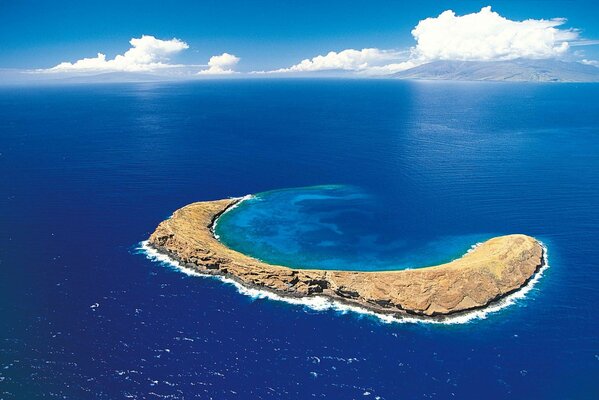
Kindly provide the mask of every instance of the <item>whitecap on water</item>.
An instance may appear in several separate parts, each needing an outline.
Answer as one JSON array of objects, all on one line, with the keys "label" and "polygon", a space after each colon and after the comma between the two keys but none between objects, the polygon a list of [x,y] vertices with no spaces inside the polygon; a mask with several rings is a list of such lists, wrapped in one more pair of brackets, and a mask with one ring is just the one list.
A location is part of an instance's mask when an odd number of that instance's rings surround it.
[{"label": "whitecap on water", "polygon": [[137,249],[150,260],[173,268],[189,276],[209,278],[214,278],[235,287],[240,294],[256,299],[266,299],[284,302],[295,305],[303,306],[316,311],[324,311],[331,310],[342,314],[353,313],[374,317],[384,323],[410,323],[443,324],[447,325],[468,323],[472,321],[485,319],[491,314],[496,313],[524,299],[539,281],[549,266],[547,254],[547,247],[542,243],[544,261],[543,265],[525,286],[496,302],[484,308],[441,318],[425,318],[413,316],[396,316],[379,313],[356,306],[344,304],[324,296],[315,296],[299,298],[283,296],[267,290],[247,287],[232,279],[223,276],[204,274],[185,266],[150,246],[148,241],[143,241]]}]

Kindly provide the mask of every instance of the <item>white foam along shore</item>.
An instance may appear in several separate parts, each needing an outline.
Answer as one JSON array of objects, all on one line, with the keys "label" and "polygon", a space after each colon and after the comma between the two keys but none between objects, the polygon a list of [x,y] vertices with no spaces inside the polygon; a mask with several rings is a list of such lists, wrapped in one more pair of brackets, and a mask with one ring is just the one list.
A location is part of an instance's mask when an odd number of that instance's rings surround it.
[{"label": "white foam along shore", "polygon": [[[280,295],[269,290],[246,287],[235,280],[224,276],[203,274],[193,269],[186,267],[150,246],[148,241],[143,241],[137,249],[150,260],[175,269],[189,276],[218,279],[223,282],[234,286],[240,294],[248,296],[254,299],[268,299],[306,307],[312,310],[319,311],[332,310],[344,314],[350,312],[374,317],[385,323],[418,323],[451,325],[468,323],[472,321],[486,319],[488,315],[498,312],[525,299],[527,295],[535,286],[549,267],[547,247],[541,242],[543,249],[543,265],[523,287],[484,308],[439,318],[426,318],[411,316],[405,316],[397,317],[392,315],[379,313],[362,308],[345,304],[323,296],[314,296],[299,298]],[[252,197],[244,196],[241,201]]]}]

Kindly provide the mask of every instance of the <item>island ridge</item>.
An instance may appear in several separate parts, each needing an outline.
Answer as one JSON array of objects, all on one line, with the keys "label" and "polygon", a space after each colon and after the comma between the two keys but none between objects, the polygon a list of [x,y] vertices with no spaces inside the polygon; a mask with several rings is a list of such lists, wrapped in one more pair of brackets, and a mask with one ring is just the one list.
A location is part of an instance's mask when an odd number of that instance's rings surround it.
[{"label": "island ridge", "polygon": [[285,296],[303,297],[319,295],[384,314],[403,315],[408,314],[429,317],[448,315],[485,307],[524,286],[544,264],[544,248],[537,240],[529,236],[518,234],[496,237],[481,244],[461,258],[442,265],[405,270],[372,272],[301,269],[268,264],[227,247],[214,236],[213,227],[218,218],[226,211],[240,202],[241,198],[193,203],[178,210],[168,219],[160,223],[149,239],[149,245],[176,260],[185,266],[206,274],[227,276],[246,286],[270,290]]}]

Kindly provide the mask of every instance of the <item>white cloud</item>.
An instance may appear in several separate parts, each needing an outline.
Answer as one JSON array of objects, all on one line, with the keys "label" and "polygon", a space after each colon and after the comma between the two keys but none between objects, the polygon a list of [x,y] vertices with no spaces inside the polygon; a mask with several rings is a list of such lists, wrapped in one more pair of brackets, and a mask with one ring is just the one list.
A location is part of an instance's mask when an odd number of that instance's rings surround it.
[{"label": "white cloud", "polygon": [[398,51],[382,50],[375,48],[366,48],[361,50],[348,49],[338,52],[332,51],[325,55],[320,55],[310,59],[304,59],[299,63],[288,68],[279,69],[271,72],[279,73],[292,72],[304,72],[334,70],[353,71],[363,71],[373,67],[398,58]]},{"label": "white cloud", "polygon": [[93,58],[83,58],[73,63],[69,62],[63,62],[49,69],[41,70],[44,72],[75,72],[114,71],[137,72],[150,71],[163,68],[178,66],[173,64],[168,64],[169,56],[176,54],[188,48],[187,43],[175,38],[168,40],[162,40],[149,35],[144,35],[139,38],[133,38],[130,40],[131,48],[121,55],[117,55],[114,59],[107,60],[105,54],[99,53]]},{"label": "white cloud", "polygon": [[588,46],[599,45],[599,40],[593,40],[583,39],[579,39],[581,40],[577,40],[570,42],[569,43],[570,46]]},{"label": "white cloud", "polygon": [[585,65],[589,65],[597,67],[599,67],[599,61],[595,60],[582,59],[580,62]]},{"label": "white cloud", "polygon": [[332,70],[352,71],[360,74],[377,75],[391,74],[437,60],[469,60],[473,61],[496,60],[507,60],[521,58],[531,58],[535,59],[560,57],[568,51],[570,45],[585,45],[588,41],[580,41],[578,30],[558,28],[567,21],[563,18],[517,21],[509,20],[495,12],[488,6],[475,13],[459,16],[449,9],[438,16],[421,20],[411,32],[417,43],[406,52],[370,48],[359,50],[349,49],[317,56],[289,67],[267,72],[276,73],[310,72]]},{"label": "white cloud", "polygon": [[424,61],[441,60],[507,60],[519,58],[531,58],[535,59],[559,57],[569,49],[569,41],[578,39],[578,32],[571,29],[558,29],[567,21],[561,17],[549,20],[540,20],[530,19],[523,21],[515,21],[504,18],[488,6],[483,8],[478,12],[457,17],[454,12],[450,10],[445,11],[438,16],[420,21],[412,31],[413,36],[417,43],[413,49],[413,57]]},{"label": "white cloud", "polygon": [[231,74],[236,72],[232,69],[240,60],[240,58],[232,54],[227,53],[223,53],[223,54],[216,56],[211,57],[208,63],[208,69],[202,70],[198,72],[198,74],[205,75],[212,75]]},{"label": "white cloud", "polygon": [[368,75],[387,75],[406,70],[417,66],[423,63],[418,61],[409,59],[405,61],[388,64],[380,66],[372,66],[361,72]]},{"label": "white cloud", "polygon": [[[532,19],[521,21],[510,20],[494,12],[489,5],[474,13],[459,16],[449,9],[436,16],[419,21],[411,32],[415,42],[414,46],[405,51],[387,50],[377,48],[349,49],[308,58],[290,67],[269,71],[256,71],[252,73],[308,73],[320,71],[345,71],[361,75],[387,75],[437,60],[508,60],[520,58],[530,58],[537,59],[562,57],[574,46],[596,45],[599,41],[581,39],[577,30],[561,28],[567,21],[561,17],[548,20]],[[169,63],[169,58],[190,47],[179,39],[162,40],[149,35],[130,39],[131,48],[121,55],[108,60],[105,54],[98,53],[96,57],[85,58],[72,62],[63,62],[51,68],[34,72],[65,72],[69,73],[105,71],[148,72],[175,67],[186,68],[185,74],[195,74],[196,69],[189,71],[190,67],[207,67],[196,74],[203,75],[222,75],[236,73],[234,69],[241,59],[233,54],[225,53],[211,57],[207,65],[182,65]],[[570,57],[582,59],[583,53],[569,52]],[[592,65],[594,61],[580,61]]]}]

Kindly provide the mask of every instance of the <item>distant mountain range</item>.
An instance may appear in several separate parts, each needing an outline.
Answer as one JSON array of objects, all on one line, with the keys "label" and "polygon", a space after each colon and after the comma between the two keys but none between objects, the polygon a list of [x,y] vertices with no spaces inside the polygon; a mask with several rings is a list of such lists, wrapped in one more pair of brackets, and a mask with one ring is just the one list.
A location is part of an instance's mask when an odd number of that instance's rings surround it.
[{"label": "distant mountain range", "polygon": [[[391,77],[400,79],[466,81],[551,82],[599,82],[599,68],[592,65],[583,64],[579,62],[570,62],[554,60],[535,60],[520,59],[508,61],[435,61],[390,75]],[[190,72],[177,74],[126,72],[83,73],[69,74],[39,73],[14,69],[0,69],[0,85],[21,84],[69,84],[92,83],[145,82],[188,81],[204,79]],[[348,76],[347,71],[326,71],[316,75],[320,77],[330,77]],[[239,76],[227,76],[219,77],[228,79],[233,78],[252,77],[256,78],[260,76],[239,74]],[[305,77],[310,75],[301,75]]]},{"label": "distant mountain range", "polygon": [[96,82],[107,83],[130,82],[155,82],[169,80],[174,80],[171,78],[149,73],[127,72],[107,72],[105,73],[63,77],[59,77],[55,80],[62,83],[92,83]]},{"label": "distant mountain range", "polygon": [[125,82],[130,83],[176,81],[187,79],[187,77],[171,76],[150,73],[128,72],[81,73],[77,74],[43,73],[25,72],[17,70],[4,69],[0,69],[0,85],[21,84],[70,84],[93,83],[116,83]]},{"label": "distant mountain range", "polygon": [[403,79],[440,80],[473,81],[503,81],[526,82],[599,82],[599,68],[577,62],[569,62],[554,60],[529,60],[520,59],[509,61],[437,61],[429,63],[396,73],[392,76]]}]

